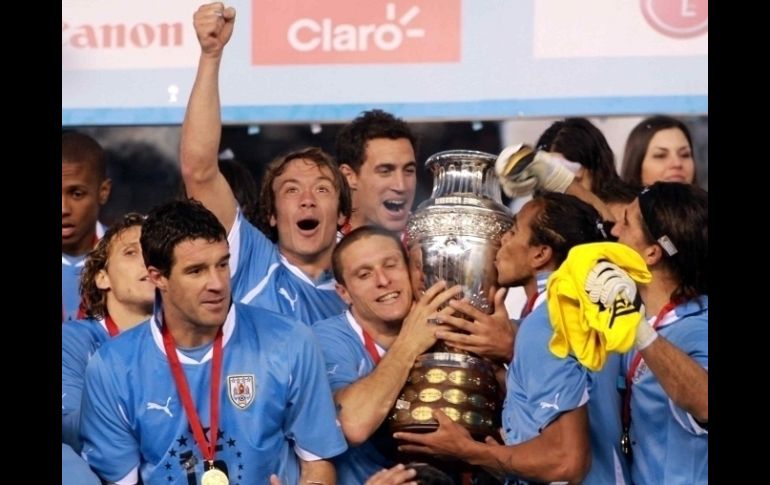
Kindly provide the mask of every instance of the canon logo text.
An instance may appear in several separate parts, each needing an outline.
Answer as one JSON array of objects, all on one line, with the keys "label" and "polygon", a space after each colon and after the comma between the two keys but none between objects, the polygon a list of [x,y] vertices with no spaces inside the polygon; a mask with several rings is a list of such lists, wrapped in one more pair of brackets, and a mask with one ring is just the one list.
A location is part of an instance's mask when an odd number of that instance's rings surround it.
[{"label": "canon logo text", "polygon": [[140,23],[132,25],[120,24],[112,24],[94,25],[84,24],[72,26],[66,22],[62,22],[62,47],[67,46],[75,48],[119,48],[132,47],[137,48],[160,47],[174,47],[181,46],[183,41],[183,23],[162,23],[155,25]]}]

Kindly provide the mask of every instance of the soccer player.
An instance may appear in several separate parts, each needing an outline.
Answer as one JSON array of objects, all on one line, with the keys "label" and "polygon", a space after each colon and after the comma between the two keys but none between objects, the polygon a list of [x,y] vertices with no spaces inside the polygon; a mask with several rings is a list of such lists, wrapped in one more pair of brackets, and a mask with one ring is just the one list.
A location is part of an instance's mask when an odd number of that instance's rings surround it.
[{"label": "soccer player", "polygon": [[[636,250],[646,262],[652,274],[651,283],[636,285],[621,269],[608,266],[605,272],[586,282],[588,293],[594,287],[602,288],[602,304],[611,307],[620,288],[637,289],[642,302],[641,312],[647,318],[641,318],[636,333],[635,348],[623,356],[623,367],[627,387],[623,416],[632,457],[631,473],[634,483],[678,483],[707,484],[708,478],[708,194],[696,186],[683,183],[657,182],[641,192],[634,202],[627,207],[624,216],[613,229],[618,241]],[[634,302],[634,294],[625,297]]]},{"label": "soccer player", "polygon": [[238,301],[293,316],[309,325],[314,321],[341,313],[346,307],[335,291],[330,266],[337,230],[350,214],[350,192],[342,174],[332,159],[320,149],[312,148],[296,151],[272,161],[264,176],[260,191],[261,231],[244,218],[229,185],[218,167],[217,158],[221,129],[218,75],[223,49],[232,34],[236,14],[234,9],[218,2],[201,6],[194,15],[194,25],[201,47],[198,71],[183,124],[180,154],[182,175],[188,196],[199,200],[216,215],[228,231],[232,256],[233,297]]},{"label": "soccer player", "polygon": [[405,228],[415,196],[416,184],[415,137],[405,122],[384,111],[375,109],[363,113],[341,129],[336,138],[336,159],[351,188],[353,204],[352,216],[342,230],[343,235],[362,225],[377,225],[400,234]]},{"label": "soccer player", "polygon": [[106,176],[105,151],[95,140],[85,134],[69,132],[62,135],[62,321],[77,319],[80,304],[79,283],[85,255],[95,246],[105,229],[98,221],[100,207],[107,202],[111,189],[111,182]]},{"label": "soccer player", "polygon": [[143,216],[136,213],[129,213],[111,226],[86,258],[81,283],[81,297],[86,319],[67,322],[62,327],[62,439],[79,453],[82,444],[79,438],[80,408],[86,367],[89,359],[104,342],[124,331],[148,319],[151,314],[154,298],[154,285],[150,282],[141,252],[140,239]]},{"label": "soccer player", "polygon": [[345,314],[315,323],[312,328],[318,339],[325,357],[328,378],[337,404],[339,420],[351,449],[334,459],[340,483],[361,485],[370,477],[384,467],[392,465],[381,452],[388,437],[377,432],[392,409],[405,383],[416,358],[436,342],[435,332],[438,327],[428,320],[440,306],[460,292],[460,285],[447,289],[443,280],[428,289],[418,302],[414,303],[405,251],[397,236],[381,227],[364,225],[344,237],[335,250],[333,264],[340,294],[350,308]]},{"label": "soccer player", "polygon": [[[422,434],[398,432],[393,436],[411,443],[398,447],[403,451],[454,456],[474,465],[479,465],[504,475],[512,484],[522,480],[541,482],[563,481],[590,484],[627,483],[627,468],[620,450],[620,397],[616,387],[620,369],[620,358],[617,354],[609,358],[601,371],[593,373],[579,363],[575,355],[559,358],[548,349],[553,332],[544,290],[549,276],[561,265],[574,245],[605,240],[598,211],[575,197],[556,193],[537,195],[516,214],[513,226],[502,238],[496,261],[499,284],[505,286],[524,286],[528,299],[515,340],[513,358],[506,375],[506,398],[502,414],[502,432],[505,444],[500,446],[491,436],[483,443],[474,441],[466,429],[455,423],[439,410],[433,412],[440,425],[436,433]],[[457,318],[440,314],[437,320],[452,325]]]},{"label": "soccer player", "polygon": [[274,472],[283,483],[335,483],[335,471],[328,459],[346,450],[345,439],[335,421],[335,410],[324,369],[323,357],[309,328],[295,320],[276,313],[232,302],[230,293],[229,252],[225,229],[212,213],[196,201],[174,201],[154,209],[144,223],[141,239],[142,251],[151,281],[156,285],[156,307],[150,320],[105,343],[88,364],[82,415],[83,456],[102,479],[114,483],[136,483],[141,475],[142,483],[221,483],[229,477],[230,483],[267,483]]}]

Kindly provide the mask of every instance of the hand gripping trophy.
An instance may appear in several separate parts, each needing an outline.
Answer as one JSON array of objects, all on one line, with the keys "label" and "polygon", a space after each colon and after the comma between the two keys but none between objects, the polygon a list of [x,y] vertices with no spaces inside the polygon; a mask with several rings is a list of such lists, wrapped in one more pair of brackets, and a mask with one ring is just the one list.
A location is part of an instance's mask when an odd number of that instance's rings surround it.
[{"label": "hand gripping trophy", "polygon": [[[500,183],[495,172],[496,155],[470,150],[450,150],[431,155],[425,165],[435,175],[431,197],[420,205],[407,224],[407,241],[410,263],[410,272],[415,293],[419,294],[439,280],[447,280],[447,287],[459,284],[472,305],[488,314],[492,312],[492,287],[496,284],[497,276],[494,263],[502,235],[512,226],[512,216],[501,200]],[[389,418],[390,431],[430,432],[439,426],[432,416],[433,409],[440,409],[454,421],[464,426],[478,439],[495,434],[498,426],[501,407],[498,386],[492,363],[469,352],[451,347],[441,341],[418,358]]]}]

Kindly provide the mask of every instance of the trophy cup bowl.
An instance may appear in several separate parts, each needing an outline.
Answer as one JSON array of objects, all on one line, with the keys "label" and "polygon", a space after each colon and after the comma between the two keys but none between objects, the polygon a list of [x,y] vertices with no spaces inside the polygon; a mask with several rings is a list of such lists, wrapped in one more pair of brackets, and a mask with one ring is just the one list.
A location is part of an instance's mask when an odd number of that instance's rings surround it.
[{"label": "trophy cup bowl", "polygon": [[[482,152],[466,150],[450,150],[431,155],[425,165],[434,175],[433,191],[430,198],[419,206],[407,223],[407,240],[411,280],[415,293],[419,295],[439,280],[447,280],[447,286],[462,285],[462,296],[468,298],[473,306],[487,313],[493,310],[491,289],[498,279],[494,263],[502,235],[512,226],[512,218],[508,209],[502,204],[499,183],[494,171],[496,156]],[[452,420],[464,426],[476,439],[495,434],[500,421],[501,403],[500,392],[492,363],[471,353],[451,347],[440,341],[417,359],[389,417],[390,431],[430,432],[439,426],[432,416],[433,409],[440,409]]]}]

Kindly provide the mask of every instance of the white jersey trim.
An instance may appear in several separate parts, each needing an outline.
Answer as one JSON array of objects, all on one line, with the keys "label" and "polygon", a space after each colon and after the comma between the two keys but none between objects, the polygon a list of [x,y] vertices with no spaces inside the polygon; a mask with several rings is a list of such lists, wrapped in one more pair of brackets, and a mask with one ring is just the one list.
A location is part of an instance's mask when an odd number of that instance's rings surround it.
[{"label": "white jersey trim", "polygon": [[320,284],[315,284],[301,269],[294,265],[290,263],[286,257],[279,252],[280,261],[288,270],[301,279],[312,286],[317,289],[331,291],[335,291],[335,280],[331,279],[327,281]]},{"label": "white jersey trim", "polygon": [[137,483],[139,478],[138,469],[138,464],[124,477],[114,482],[109,482],[118,485],[133,485]]},{"label": "white jersey trim", "polygon": [[230,255],[229,265],[231,278],[234,276],[237,270],[240,257],[240,228],[242,219],[242,215],[239,206],[236,212],[235,220],[227,236],[227,240],[229,245]]},{"label": "white jersey trim", "polygon": [[[660,325],[655,329],[658,330],[674,323],[680,319],[676,313],[674,308],[674,310],[667,313],[664,317]],[[658,316],[654,316],[650,318],[649,317],[648,322],[651,326],[655,326],[656,321]]]},{"label": "white jersey trim", "polygon": [[[357,322],[349,309],[345,314],[349,324],[353,329],[359,337],[359,338],[365,349],[365,342],[363,334],[363,330],[361,326]],[[382,347],[375,341],[374,343],[380,357],[384,356],[387,350]]]},{"label": "white jersey trim", "polygon": [[273,272],[279,267],[280,263],[273,263],[268,269],[266,276],[251,290],[241,299],[241,303],[247,304],[251,302],[254,298],[260,294],[267,284]]},{"label": "white jersey trim", "polygon": [[312,453],[302,448],[295,444],[294,448],[295,454],[302,460],[306,462],[322,460],[323,458]]},{"label": "white jersey trim", "polygon": [[[223,339],[222,344],[224,349],[233,333],[235,325],[235,305],[231,305],[227,316],[223,326]],[[155,314],[152,316],[150,326],[154,342],[163,354],[166,355],[161,330],[161,323]],[[199,362],[187,356],[176,349],[176,351],[179,361],[183,364],[191,364],[196,365],[203,364],[212,359],[213,355],[213,345]]]}]

